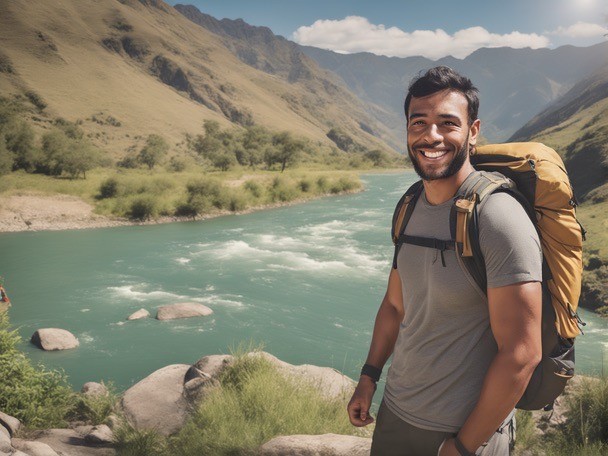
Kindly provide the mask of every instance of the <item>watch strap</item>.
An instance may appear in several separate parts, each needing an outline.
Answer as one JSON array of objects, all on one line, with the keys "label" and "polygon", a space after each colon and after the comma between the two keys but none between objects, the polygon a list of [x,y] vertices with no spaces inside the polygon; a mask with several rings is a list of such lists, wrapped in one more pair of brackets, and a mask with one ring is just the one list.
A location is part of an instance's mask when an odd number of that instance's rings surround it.
[{"label": "watch strap", "polygon": [[361,371],[361,375],[365,375],[371,378],[374,382],[378,382],[380,379],[382,371],[382,369],[376,367],[369,364],[364,364]]}]

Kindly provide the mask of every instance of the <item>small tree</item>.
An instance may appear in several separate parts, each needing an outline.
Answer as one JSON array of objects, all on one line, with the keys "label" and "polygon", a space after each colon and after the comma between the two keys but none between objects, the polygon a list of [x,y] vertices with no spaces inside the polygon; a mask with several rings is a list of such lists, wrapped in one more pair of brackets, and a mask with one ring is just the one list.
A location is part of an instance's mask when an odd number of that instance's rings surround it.
[{"label": "small tree", "polygon": [[276,147],[277,152],[276,161],[281,164],[281,172],[283,172],[288,164],[292,164],[296,162],[300,153],[304,147],[303,141],[294,138],[289,132],[282,132],[273,136],[273,143]]},{"label": "small tree", "polygon": [[151,171],[154,167],[154,166],[160,163],[169,150],[169,146],[166,141],[162,136],[155,134],[150,134],[147,139],[145,145],[137,156],[139,162],[147,166]]}]

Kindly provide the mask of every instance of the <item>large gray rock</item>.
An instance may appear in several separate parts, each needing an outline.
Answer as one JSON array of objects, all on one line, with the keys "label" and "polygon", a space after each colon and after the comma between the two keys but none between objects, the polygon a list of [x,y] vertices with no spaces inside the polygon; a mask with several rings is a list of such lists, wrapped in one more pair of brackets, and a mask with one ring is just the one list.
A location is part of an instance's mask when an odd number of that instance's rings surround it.
[{"label": "large gray rock", "polygon": [[293,365],[285,362],[266,352],[252,352],[248,356],[261,356],[268,360],[277,367],[279,371],[294,379],[307,382],[317,388],[321,394],[327,398],[350,398],[356,386],[355,382],[347,376],[332,368],[305,364],[303,365]]},{"label": "large gray rock", "polygon": [[24,452],[30,456],[59,456],[57,452],[51,447],[47,444],[41,442],[35,441],[28,441],[20,439],[13,439],[12,444],[15,449],[19,450]]},{"label": "large gray rock", "polygon": [[182,364],[167,366],[153,373],[139,382],[124,393],[121,403],[125,416],[129,423],[138,430],[149,429],[154,429],[164,435],[169,435],[178,431],[183,425],[187,417],[189,405],[184,396],[184,376],[191,366]]},{"label": "large gray rock", "polygon": [[37,330],[32,336],[31,341],[32,343],[42,349],[47,351],[73,349],[79,346],[79,341],[73,334],[66,330],[57,328],[45,328]]},{"label": "large gray rock", "polygon": [[157,313],[156,318],[159,320],[167,320],[187,318],[212,315],[213,311],[210,308],[201,304],[197,303],[185,302],[187,303],[180,303],[159,307]]},{"label": "large gray rock", "polygon": [[9,432],[4,426],[0,426],[0,452],[9,453],[11,452],[11,436]]},{"label": "large gray rock", "polygon": [[185,375],[184,382],[184,396],[191,405],[194,405],[202,401],[213,388],[219,386],[219,381],[212,377],[208,374],[199,370],[195,366],[191,366]]},{"label": "large gray rock", "polygon": [[106,425],[102,424],[94,427],[84,438],[87,443],[96,445],[103,444],[111,444],[114,440],[114,435],[111,429]]},{"label": "large gray rock", "polygon": [[148,310],[142,308],[142,309],[139,310],[135,312],[128,317],[127,318],[129,321],[147,318],[150,314]]},{"label": "large gray rock", "polygon": [[323,435],[301,435],[283,436],[275,438],[264,444],[259,450],[259,454],[263,456],[368,456],[371,448],[371,439],[359,437],[334,434],[325,434]]},{"label": "large gray rock", "polygon": [[18,419],[4,413],[0,411],[0,425],[4,426],[10,433],[11,437],[15,435],[19,429],[21,425],[20,421]]},{"label": "large gray rock", "polygon": [[[28,436],[30,443],[34,443],[45,444],[55,452],[61,456],[116,456],[116,452],[113,448],[87,445],[82,434],[76,430],[72,429],[46,429],[48,430],[37,431]],[[13,439],[13,446],[31,456],[36,456],[33,452],[29,451],[24,447],[15,445],[15,441],[19,442],[19,439]]]},{"label": "large gray rock", "polygon": [[231,355],[210,355],[202,358],[197,361],[193,366],[200,371],[206,374],[215,379],[219,378],[222,372],[234,362],[234,357]]},{"label": "large gray rock", "polygon": [[109,394],[109,392],[107,388],[104,384],[96,382],[86,382],[81,389],[81,393],[86,396],[93,397],[105,396]]}]

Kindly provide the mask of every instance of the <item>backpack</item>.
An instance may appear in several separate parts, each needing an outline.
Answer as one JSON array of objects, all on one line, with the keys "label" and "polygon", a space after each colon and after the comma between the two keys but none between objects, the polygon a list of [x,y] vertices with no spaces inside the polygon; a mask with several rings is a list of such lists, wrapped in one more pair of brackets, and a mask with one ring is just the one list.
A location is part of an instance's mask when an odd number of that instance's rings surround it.
[{"label": "backpack", "polygon": [[581,331],[579,325],[585,326],[577,313],[582,277],[582,242],[585,238],[585,231],[575,217],[576,201],[562,160],[554,150],[540,143],[511,143],[480,146],[471,156],[471,162],[478,171],[468,193],[455,195],[450,217],[451,241],[404,235],[405,228],[423,188],[422,181],[418,181],[409,188],[398,203],[393,216],[392,237],[395,245],[394,266],[400,247],[405,243],[439,249],[444,264],[443,254],[445,250],[454,250],[463,269],[473,278],[481,290],[487,293],[486,270],[479,243],[478,213],[488,195],[498,192],[505,192],[511,195],[523,206],[538,232],[543,251],[542,310],[542,358],[535,370],[523,395],[515,407],[526,410],[551,409],[554,401],[564,389],[567,381],[574,375],[574,339]]}]

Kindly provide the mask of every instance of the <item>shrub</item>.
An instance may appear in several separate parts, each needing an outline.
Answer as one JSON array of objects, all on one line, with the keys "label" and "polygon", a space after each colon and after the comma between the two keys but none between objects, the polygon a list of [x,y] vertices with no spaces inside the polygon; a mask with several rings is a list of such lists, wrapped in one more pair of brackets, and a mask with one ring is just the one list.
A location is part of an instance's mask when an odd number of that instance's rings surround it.
[{"label": "shrub", "polygon": [[41,111],[45,109],[47,106],[47,104],[40,95],[35,92],[30,90],[25,92],[26,97],[30,100],[29,101]]},{"label": "shrub", "polygon": [[116,197],[118,193],[119,184],[117,179],[110,177],[103,181],[100,186],[99,193],[99,199],[103,199]]},{"label": "shrub", "polygon": [[567,397],[566,406],[566,415],[568,419],[565,424],[564,434],[569,437],[572,441],[586,446],[591,443],[608,442],[608,378],[601,379],[583,379],[578,387]]},{"label": "shrub", "polygon": [[264,190],[262,186],[257,182],[253,180],[249,180],[244,183],[244,189],[249,192],[257,199],[261,198],[263,194]]},{"label": "shrub", "polygon": [[21,340],[16,331],[10,330],[7,314],[0,314],[0,373],[0,410],[19,419],[28,427],[37,428],[60,427],[66,424],[65,417],[74,410],[75,404],[74,394],[69,387],[65,373],[58,371],[48,371],[42,365],[34,366],[26,356],[16,349]]},{"label": "shrub", "polygon": [[279,177],[275,177],[273,180],[269,190],[271,201],[276,202],[276,201],[285,202],[293,200],[299,196],[298,190],[294,185],[290,185],[288,181]]},{"label": "shrub", "polygon": [[137,156],[137,160],[141,163],[147,166],[151,171],[155,165],[159,164],[169,150],[169,146],[166,141],[162,136],[155,134],[148,135],[145,145]]},{"label": "shrub", "polygon": [[122,159],[118,161],[116,165],[121,168],[130,169],[134,169],[138,167],[139,163],[136,156],[131,155],[127,155]]},{"label": "shrub", "polygon": [[311,191],[312,190],[313,184],[309,179],[301,179],[298,183],[299,188],[302,192],[307,193]]},{"label": "shrub", "polygon": [[115,443],[119,456],[161,456],[165,455],[165,438],[154,430],[147,430],[137,431],[125,423],[114,430]]},{"label": "shrub", "polygon": [[8,174],[12,171],[14,160],[12,153],[7,149],[5,140],[3,136],[0,136],[0,175]]},{"label": "shrub", "polygon": [[155,199],[150,196],[146,195],[142,195],[137,197],[133,199],[130,205],[129,213],[129,217],[136,220],[144,221],[156,216],[158,213],[157,203]]},{"label": "shrub", "polygon": [[74,413],[74,418],[83,420],[93,425],[103,424],[110,414],[114,413],[116,404],[118,399],[112,384],[106,385],[109,393],[100,395],[90,395],[78,394],[76,401],[76,405]]},{"label": "shrub", "polygon": [[173,172],[181,172],[185,170],[187,166],[187,163],[185,159],[174,156],[170,158],[168,169]]},{"label": "shrub", "polygon": [[318,190],[322,193],[327,193],[329,190],[329,182],[326,176],[321,176],[317,179],[316,183]]}]

